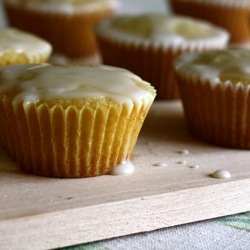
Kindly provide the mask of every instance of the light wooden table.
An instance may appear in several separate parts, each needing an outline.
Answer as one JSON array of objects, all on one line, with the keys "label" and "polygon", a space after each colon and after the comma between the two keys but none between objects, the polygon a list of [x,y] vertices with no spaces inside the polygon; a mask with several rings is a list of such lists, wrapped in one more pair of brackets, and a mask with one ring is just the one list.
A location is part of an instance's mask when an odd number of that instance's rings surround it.
[{"label": "light wooden table", "polygon": [[[20,172],[18,166],[2,153],[0,156],[0,249],[15,249],[19,246],[29,249],[44,249],[77,244],[163,228],[242,212],[250,211],[250,158],[249,151],[222,148],[207,144],[192,137],[187,131],[180,102],[155,102],[147,118],[140,135],[132,158],[135,168],[135,174],[128,176],[106,176],[83,179],[56,179],[33,176]],[[232,178],[224,180],[212,178],[210,174],[219,169],[226,169],[231,172]],[[188,154],[184,153],[188,150]]]}]

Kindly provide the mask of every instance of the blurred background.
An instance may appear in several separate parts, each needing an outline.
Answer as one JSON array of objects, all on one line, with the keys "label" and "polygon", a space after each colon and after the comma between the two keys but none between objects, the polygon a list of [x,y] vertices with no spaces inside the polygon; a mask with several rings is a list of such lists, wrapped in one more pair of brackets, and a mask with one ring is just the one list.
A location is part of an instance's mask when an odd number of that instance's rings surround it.
[{"label": "blurred background", "polygon": [[[120,7],[118,13],[118,14],[125,13],[132,13],[151,12],[159,12],[164,13],[168,12],[168,8],[166,4],[165,0],[118,0],[120,3]],[[2,7],[2,0],[0,0],[0,25],[2,26],[6,24],[5,19],[4,13]]]},{"label": "blurred background", "polygon": [[148,11],[153,12],[161,12],[166,13],[167,10],[168,12],[168,8],[166,6],[166,1],[164,0],[120,0],[121,8],[120,7],[120,12],[124,12],[137,13]]}]

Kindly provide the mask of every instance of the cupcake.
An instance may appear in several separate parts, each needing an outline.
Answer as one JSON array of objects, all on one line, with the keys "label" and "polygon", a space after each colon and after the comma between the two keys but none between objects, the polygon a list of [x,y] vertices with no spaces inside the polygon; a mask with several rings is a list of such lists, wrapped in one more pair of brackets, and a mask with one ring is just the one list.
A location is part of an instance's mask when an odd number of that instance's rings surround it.
[{"label": "cupcake", "polygon": [[7,19],[10,25],[35,34],[47,40],[52,44],[55,54],[61,56],[65,56],[68,60],[94,56],[98,52],[98,48],[93,28],[96,23],[102,19],[112,16],[117,8],[115,0],[38,0],[4,0],[4,5],[6,12]]},{"label": "cupcake", "polygon": [[27,33],[17,29],[9,27],[0,27],[0,66],[3,66],[13,64],[23,64],[42,63],[47,62],[51,54],[52,50],[50,43],[40,38],[33,35],[34,34]]},{"label": "cupcake", "polygon": [[158,14],[143,14],[138,16],[130,15],[118,16],[99,22],[96,27],[97,39],[99,43],[102,59],[104,64],[125,68],[140,76],[145,80],[150,82],[157,89],[157,98],[167,100],[179,98],[179,91],[175,80],[172,62],[175,57],[180,54],[192,51],[200,51],[218,48],[224,48],[227,44],[229,37],[226,31],[202,21],[183,16]]},{"label": "cupcake", "polygon": [[175,70],[188,127],[192,134],[204,141],[217,145],[227,147],[243,149],[250,149],[250,51],[243,49],[228,49],[224,50],[219,50],[196,53],[192,53],[179,56],[174,63]]},{"label": "cupcake", "polygon": [[183,15],[187,15],[205,20],[222,27],[229,31],[231,39],[229,43],[235,44],[244,43],[248,43],[250,40],[250,30],[248,27],[248,22],[250,14],[250,0],[170,0],[169,3],[171,8],[174,13]]},{"label": "cupcake", "polygon": [[125,174],[127,166],[130,170],[131,164],[129,160],[136,142],[140,129],[156,94],[152,86],[127,70],[102,65],[98,66],[55,66],[47,64],[41,65],[13,65],[0,67],[0,142],[2,147],[20,166],[22,170],[28,173],[52,177],[86,177],[104,175],[112,172],[119,166]]}]

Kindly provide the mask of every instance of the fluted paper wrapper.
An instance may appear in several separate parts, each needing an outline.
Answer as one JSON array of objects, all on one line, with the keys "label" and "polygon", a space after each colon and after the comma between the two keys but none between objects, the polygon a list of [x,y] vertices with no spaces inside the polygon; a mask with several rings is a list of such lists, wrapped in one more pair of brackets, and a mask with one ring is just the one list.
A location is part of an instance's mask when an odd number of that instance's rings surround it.
[{"label": "fluted paper wrapper", "polygon": [[46,104],[42,104],[38,106],[31,104],[25,106],[20,102],[13,102],[10,100],[4,100],[0,102],[0,139],[2,146],[7,152],[20,166],[23,171],[34,174],[52,177],[85,177],[102,175],[111,172],[116,165],[129,158],[135,145],[139,132],[149,109],[153,101],[153,97],[151,101],[134,104],[132,109],[124,105],[111,105],[107,107],[98,106],[94,109],[84,107],[80,110],[72,106],[65,109],[58,105],[51,108]]},{"label": "fluted paper wrapper", "polygon": [[214,1],[209,2],[207,1],[201,1],[193,0],[189,1],[177,0],[170,0],[170,5],[174,13],[184,15],[191,16],[199,19],[208,21],[214,24],[222,27],[229,31],[231,38],[229,42],[235,44],[249,42],[250,40],[249,16],[250,10],[249,2],[245,1],[245,2],[237,0],[231,2],[231,4],[227,3],[227,0],[223,5],[222,1],[217,1],[217,3]]},{"label": "fluted paper wrapper", "polygon": [[188,79],[183,76],[179,75],[177,76],[188,128],[193,135],[205,141],[216,145],[233,148],[246,149],[250,149],[250,97],[249,86],[245,86],[241,83],[235,84],[229,82],[214,84],[207,80],[205,81],[190,78]]},{"label": "fluted paper wrapper", "polygon": [[63,54],[70,58],[75,58],[88,57],[98,53],[98,46],[94,31],[94,27],[97,22],[103,19],[114,15],[116,11],[113,6],[107,9],[90,12],[74,14],[70,15],[66,13],[64,14],[41,11],[25,8],[20,8],[12,4],[5,3],[6,14],[10,25],[37,35],[45,39],[52,44],[54,52]]},{"label": "fluted paper wrapper", "polygon": [[139,44],[131,40],[130,42],[126,41],[124,43],[113,39],[104,38],[99,34],[97,34],[97,38],[101,52],[103,63],[109,65],[125,68],[140,76],[146,81],[150,82],[157,90],[157,99],[166,100],[179,99],[179,91],[174,72],[173,65],[173,61],[178,55],[189,52],[204,51],[212,49],[226,48],[226,42],[219,43],[221,44],[208,46],[208,44],[204,44],[204,46],[199,45],[190,47],[186,46],[175,48],[176,45],[166,48],[159,46]]}]

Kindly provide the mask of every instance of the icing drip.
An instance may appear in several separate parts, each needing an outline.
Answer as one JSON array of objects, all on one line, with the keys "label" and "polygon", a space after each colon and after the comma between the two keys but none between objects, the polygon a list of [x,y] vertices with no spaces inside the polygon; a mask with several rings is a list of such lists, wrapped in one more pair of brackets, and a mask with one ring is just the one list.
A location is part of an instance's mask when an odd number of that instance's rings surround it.
[{"label": "icing drip", "polygon": [[127,161],[124,161],[120,164],[117,165],[111,173],[111,175],[129,175],[133,173],[134,171],[134,166],[130,160],[125,160]]}]

